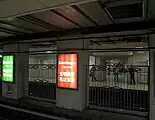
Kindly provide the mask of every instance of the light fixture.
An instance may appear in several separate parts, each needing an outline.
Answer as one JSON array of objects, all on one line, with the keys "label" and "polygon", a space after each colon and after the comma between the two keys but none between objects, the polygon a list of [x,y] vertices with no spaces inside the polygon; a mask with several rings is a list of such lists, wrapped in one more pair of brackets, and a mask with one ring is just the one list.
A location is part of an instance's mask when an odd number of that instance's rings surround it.
[{"label": "light fixture", "polygon": [[135,47],[138,48],[144,48],[141,46],[137,46],[139,47]]},{"label": "light fixture", "polygon": [[133,55],[133,52],[128,52],[128,55]]},{"label": "light fixture", "polygon": [[139,51],[136,53],[142,54],[146,52],[143,51]]},{"label": "light fixture", "polygon": [[53,51],[47,51],[44,53],[53,53]]}]

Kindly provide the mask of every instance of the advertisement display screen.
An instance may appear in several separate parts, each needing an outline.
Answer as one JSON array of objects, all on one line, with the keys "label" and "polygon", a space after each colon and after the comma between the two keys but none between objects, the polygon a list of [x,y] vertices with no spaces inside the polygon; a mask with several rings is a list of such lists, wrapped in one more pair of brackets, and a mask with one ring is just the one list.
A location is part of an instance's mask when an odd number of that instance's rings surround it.
[{"label": "advertisement display screen", "polygon": [[14,82],[14,56],[12,55],[4,55],[2,58],[2,81],[5,82]]},{"label": "advertisement display screen", "polygon": [[57,86],[60,88],[73,89],[77,89],[78,85],[76,84],[78,84],[77,77],[78,67],[77,69],[78,63],[77,64],[78,60],[78,54],[58,54],[58,59],[57,74],[58,72],[57,76],[58,74],[57,79]]}]

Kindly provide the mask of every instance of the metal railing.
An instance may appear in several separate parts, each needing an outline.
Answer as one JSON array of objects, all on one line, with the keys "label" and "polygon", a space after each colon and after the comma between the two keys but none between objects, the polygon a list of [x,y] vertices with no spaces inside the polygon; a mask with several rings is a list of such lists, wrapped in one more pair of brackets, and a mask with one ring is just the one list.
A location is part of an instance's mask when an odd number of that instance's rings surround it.
[{"label": "metal railing", "polygon": [[107,65],[97,65],[93,66],[89,66],[89,71],[90,69],[89,76],[89,105],[104,107],[120,109],[132,110],[137,111],[144,111],[144,112],[148,111],[148,72],[149,66],[134,66],[136,67],[134,72],[133,75],[129,69],[130,68],[119,68],[118,72],[115,71],[117,70],[113,67],[115,66]]},{"label": "metal railing", "polygon": [[[117,74],[116,73],[113,66],[109,65],[97,65],[95,66],[89,66],[89,105],[104,107],[120,109],[132,110],[139,111],[144,111],[144,112],[148,111],[148,72],[149,66],[136,66],[136,70],[134,74],[134,80],[132,79],[135,83],[131,81],[131,77],[130,73],[127,69],[121,67]],[[29,92],[30,96],[33,96],[43,98],[56,99],[56,65],[54,64],[30,64],[29,67]]]},{"label": "metal railing", "polygon": [[29,95],[31,96],[43,98],[54,99],[55,101],[56,97],[56,65],[54,64],[30,64],[29,67]]}]

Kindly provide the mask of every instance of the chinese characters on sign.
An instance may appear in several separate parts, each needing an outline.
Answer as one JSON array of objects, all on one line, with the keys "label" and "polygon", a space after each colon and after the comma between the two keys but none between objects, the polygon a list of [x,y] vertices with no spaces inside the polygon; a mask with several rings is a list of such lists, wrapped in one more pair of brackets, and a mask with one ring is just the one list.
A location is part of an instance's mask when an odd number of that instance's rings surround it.
[{"label": "chinese characters on sign", "polygon": [[57,83],[58,87],[62,88],[77,89],[77,68],[78,54],[59,54],[58,57],[58,81]]},{"label": "chinese characters on sign", "polygon": [[2,62],[2,81],[7,82],[14,82],[14,57],[15,56],[11,55],[6,56],[8,55],[4,56],[3,55]]}]

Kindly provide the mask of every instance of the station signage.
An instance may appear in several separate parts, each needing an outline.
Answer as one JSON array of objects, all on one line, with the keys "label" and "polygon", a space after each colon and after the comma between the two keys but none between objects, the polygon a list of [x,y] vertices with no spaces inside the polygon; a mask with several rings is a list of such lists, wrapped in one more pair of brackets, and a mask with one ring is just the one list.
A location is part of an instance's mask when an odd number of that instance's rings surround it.
[{"label": "station signage", "polygon": [[14,82],[14,55],[4,55],[2,58],[2,80],[3,82],[7,82],[11,83]]},{"label": "station signage", "polygon": [[67,54],[69,53],[65,54],[67,53],[63,54],[58,54],[57,72],[57,85],[59,88],[72,89],[77,89],[78,87],[78,81],[77,77],[78,67],[78,54],[74,53],[73,54],[71,53]]}]

